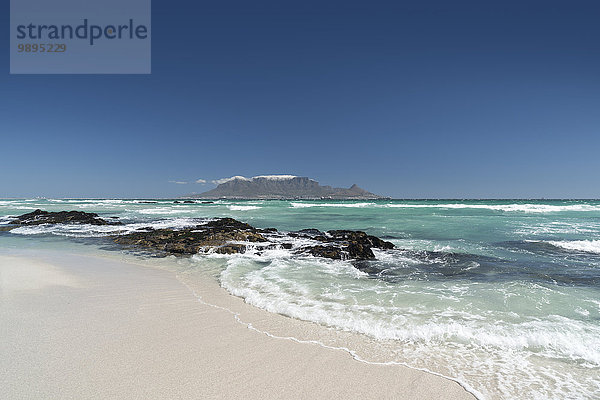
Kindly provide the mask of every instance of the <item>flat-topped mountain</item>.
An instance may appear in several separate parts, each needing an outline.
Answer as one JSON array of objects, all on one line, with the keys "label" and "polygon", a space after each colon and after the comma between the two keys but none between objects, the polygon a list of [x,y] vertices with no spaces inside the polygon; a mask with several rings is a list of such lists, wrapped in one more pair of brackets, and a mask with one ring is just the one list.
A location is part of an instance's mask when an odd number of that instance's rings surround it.
[{"label": "flat-topped mountain", "polygon": [[193,198],[216,199],[222,198],[237,199],[378,199],[382,197],[367,191],[353,184],[350,188],[334,188],[330,186],[323,186],[313,179],[289,175],[266,175],[249,178],[241,176],[236,176],[218,181],[219,185],[212,190],[199,194],[187,196]]}]

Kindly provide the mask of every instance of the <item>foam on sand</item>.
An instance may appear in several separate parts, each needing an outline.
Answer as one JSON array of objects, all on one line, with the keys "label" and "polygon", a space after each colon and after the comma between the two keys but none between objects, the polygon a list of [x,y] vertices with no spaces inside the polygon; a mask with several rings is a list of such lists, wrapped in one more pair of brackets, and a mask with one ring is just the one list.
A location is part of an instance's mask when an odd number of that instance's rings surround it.
[{"label": "foam on sand", "polygon": [[[300,393],[308,398],[381,398],[386,397],[468,399],[473,397],[456,383],[441,377],[396,365],[374,365],[356,360],[345,348],[324,346],[315,341],[301,341],[292,336],[278,336],[256,328],[244,319],[249,316],[262,321],[281,321],[281,317],[258,310],[229,295],[216,285],[195,279],[193,287],[176,279],[172,272],[142,267],[111,259],[70,255],[43,255],[44,262],[94,285],[74,289],[62,286],[44,287],[21,294],[13,299],[3,297],[3,311],[0,315],[0,343],[10,343],[0,360],[3,382],[3,393],[8,398],[94,398],[103,393],[115,398],[197,398],[199,393],[205,398],[295,398]],[[19,257],[18,266],[28,262],[26,257]]]},{"label": "foam on sand", "polygon": [[[524,393],[532,398],[547,398],[576,396],[593,398],[596,388],[580,376],[593,374],[600,364],[600,330],[591,320],[597,316],[596,307],[581,303],[576,312],[580,318],[568,318],[557,315],[531,316],[514,314],[501,307],[497,310],[489,310],[489,302],[500,304],[506,300],[504,293],[526,299],[530,306],[546,302],[549,295],[543,288],[527,283],[482,282],[475,288],[461,281],[409,280],[398,286],[376,279],[358,270],[349,262],[295,256],[294,249],[265,250],[257,247],[242,254],[209,256],[221,258],[227,266],[220,274],[220,285],[250,304],[273,313],[313,322],[347,332],[357,332],[377,340],[377,349],[387,348],[390,362],[402,361],[411,367],[427,368],[470,384],[489,397],[514,397]],[[403,267],[424,261],[410,258],[410,252],[375,251],[377,260]],[[547,376],[562,386],[547,386]],[[555,294],[569,304],[568,293]],[[574,368],[567,369],[561,363],[567,360]],[[467,269],[479,268],[478,263],[472,263]],[[197,255],[199,263],[207,256]],[[468,307],[461,307],[461,302],[471,303]],[[420,306],[421,302],[430,302],[427,307]]]}]

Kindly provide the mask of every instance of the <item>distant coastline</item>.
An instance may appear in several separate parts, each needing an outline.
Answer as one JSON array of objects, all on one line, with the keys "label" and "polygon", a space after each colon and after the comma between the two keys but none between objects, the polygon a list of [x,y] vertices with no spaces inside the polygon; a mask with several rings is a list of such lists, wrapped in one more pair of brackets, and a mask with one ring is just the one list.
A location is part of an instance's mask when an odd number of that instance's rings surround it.
[{"label": "distant coastline", "polygon": [[269,199],[286,200],[366,200],[385,199],[385,197],[366,191],[355,184],[348,188],[336,188],[329,186],[323,186],[313,179],[291,175],[262,175],[249,178],[237,176],[220,180],[217,187],[204,193],[187,195],[181,198],[212,199],[219,199],[254,200],[258,199],[263,200]]}]

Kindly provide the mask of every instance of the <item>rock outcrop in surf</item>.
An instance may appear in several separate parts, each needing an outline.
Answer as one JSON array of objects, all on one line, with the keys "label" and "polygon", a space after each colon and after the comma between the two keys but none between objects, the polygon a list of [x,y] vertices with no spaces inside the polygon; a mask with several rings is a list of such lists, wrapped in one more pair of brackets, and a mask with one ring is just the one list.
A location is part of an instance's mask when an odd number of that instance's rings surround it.
[{"label": "rock outcrop in surf", "polygon": [[[127,247],[147,249],[171,254],[186,255],[212,252],[222,254],[230,254],[245,253],[250,246],[259,252],[266,250],[281,249],[291,250],[295,254],[341,260],[371,260],[376,258],[371,248],[384,249],[394,249],[393,244],[361,231],[343,230],[332,230],[325,232],[315,229],[306,229],[294,232],[280,232],[274,228],[260,229],[232,218],[217,218],[187,228],[172,228],[156,229],[150,226],[140,228],[135,231],[126,231],[110,236],[111,241]],[[29,213],[14,217],[8,230],[18,226],[49,224],[123,225],[118,221],[110,221],[100,218],[97,214],[78,211],[47,212],[39,209]]]},{"label": "rock outcrop in surf", "polygon": [[121,225],[121,222],[117,221],[109,221],[101,218],[95,213],[90,213],[79,211],[66,211],[54,212],[44,211],[40,209],[36,209],[35,211],[15,217],[10,224],[21,225],[61,224],[80,224],[103,225]]},{"label": "rock outcrop in surf", "polygon": [[[231,218],[220,218],[197,226],[183,229],[162,229],[142,228],[138,231],[112,237],[115,242],[122,245],[152,249],[174,254],[192,254],[212,252],[223,254],[244,253],[249,246],[262,249],[293,249],[293,253],[333,259],[368,260],[375,258],[371,248],[388,249],[394,248],[393,244],[361,231],[337,230],[322,232],[315,229],[311,229],[294,232],[278,232],[275,228],[259,229]],[[298,238],[307,239],[305,245],[298,246],[293,244]]]}]

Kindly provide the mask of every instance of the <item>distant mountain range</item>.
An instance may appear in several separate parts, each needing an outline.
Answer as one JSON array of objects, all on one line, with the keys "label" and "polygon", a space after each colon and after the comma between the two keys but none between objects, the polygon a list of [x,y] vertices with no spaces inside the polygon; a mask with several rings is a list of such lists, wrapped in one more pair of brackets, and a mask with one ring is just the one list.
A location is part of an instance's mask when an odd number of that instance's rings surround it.
[{"label": "distant mountain range", "polygon": [[382,197],[364,190],[355,184],[348,188],[334,188],[330,186],[322,186],[316,181],[309,178],[290,175],[264,175],[250,178],[236,176],[221,180],[216,188],[203,193],[185,196],[189,198],[216,199],[222,198],[229,199],[378,199]]}]

